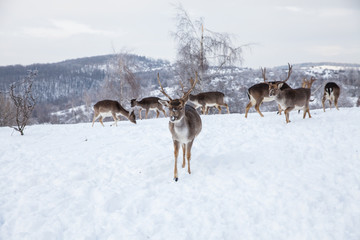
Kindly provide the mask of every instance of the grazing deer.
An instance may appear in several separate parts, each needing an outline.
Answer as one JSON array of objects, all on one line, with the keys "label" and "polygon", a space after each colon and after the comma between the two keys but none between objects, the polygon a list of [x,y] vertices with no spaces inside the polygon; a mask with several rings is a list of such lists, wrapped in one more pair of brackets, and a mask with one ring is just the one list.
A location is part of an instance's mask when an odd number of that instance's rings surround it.
[{"label": "grazing deer", "polygon": [[155,110],[157,114],[156,117],[157,119],[159,115],[159,111],[162,111],[166,118],[166,113],[163,108],[163,105],[159,103],[160,98],[154,97],[148,97],[146,98],[141,99],[143,100],[137,101],[136,99],[132,99],[131,102],[131,107],[139,106],[140,107],[139,111],[139,115],[140,119],[142,119],[141,115],[141,111],[144,109],[146,110],[145,115],[145,119],[147,119],[149,110]]},{"label": "grazing deer", "polygon": [[94,126],[94,123],[98,118],[103,127],[104,125],[102,120],[107,117],[111,117],[112,116],[115,122],[115,126],[117,126],[117,120],[121,120],[116,116],[120,114],[124,116],[130,120],[131,122],[136,124],[136,121],[134,112],[132,110],[130,113],[121,106],[119,102],[111,100],[104,100],[97,102],[94,106],[94,118],[93,116],[92,126]]},{"label": "grazing deer", "polygon": [[186,105],[190,93],[194,88],[197,81],[197,76],[192,86],[181,98],[177,99],[172,99],[164,90],[160,82],[159,75],[158,73],[158,82],[162,93],[170,100],[159,100],[160,103],[169,109],[169,115],[170,119],[169,124],[169,129],[172,135],[174,150],[175,163],[174,172],[174,180],[178,182],[177,162],[180,146],[182,147],[183,153],[183,162],[182,167],[184,168],[186,164],[185,161],[185,153],[187,158],[188,164],[188,173],[191,174],[190,166],[191,152],[192,145],[196,136],[201,132],[202,126],[202,122],[200,116],[197,112],[196,109],[189,105]]},{"label": "grazing deer", "polygon": [[[255,106],[255,110],[259,113],[261,117],[265,116],[261,113],[259,108],[263,101],[264,102],[269,102],[274,101],[273,97],[269,96],[269,83],[276,84],[281,82],[283,83],[281,89],[283,90],[291,87],[286,83],[285,82],[289,79],[292,72],[292,66],[288,64],[289,68],[287,77],[284,81],[280,81],[266,82],[267,78],[266,77],[266,68],[261,68],[264,81],[264,83],[262,83],[256,84],[249,88],[247,94],[248,94],[249,102],[246,107],[245,116],[246,119],[249,109],[253,106]],[[278,106],[280,116],[282,111],[282,110],[279,104]]]},{"label": "grazing deer", "polygon": [[322,100],[322,104],[324,112],[325,112],[325,101],[328,100],[329,100],[330,108],[331,109],[332,100],[333,102],[334,100],[334,104],[337,110],[339,110],[338,105],[338,101],[340,94],[340,88],[336,83],[332,82],[328,82],[325,86],[324,88],[324,92]]},{"label": "grazing deer", "polygon": [[305,118],[307,112],[310,119],[311,117],[309,109],[309,105],[311,93],[311,88],[299,88],[295,89],[289,88],[285,89],[281,89],[283,82],[278,83],[269,83],[269,95],[273,97],[281,107],[284,111],[286,120],[286,124],[290,122],[289,118],[289,114],[291,110],[298,109],[303,109],[304,113],[302,118]]},{"label": "grazing deer", "polygon": [[211,107],[215,107],[219,110],[219,114],[221,114],[221,106],[222,106],[226,107],[228,114],[230,113],[228,105],[225,101],[225,97],[224,93],[220,92],[216,91],[218,92],[203,92],[196,95],[189,94],[189,102],[193,103],[195,105],[195,109],[196,108],[202,107],[202,114],[208,114],[208,109]]}]

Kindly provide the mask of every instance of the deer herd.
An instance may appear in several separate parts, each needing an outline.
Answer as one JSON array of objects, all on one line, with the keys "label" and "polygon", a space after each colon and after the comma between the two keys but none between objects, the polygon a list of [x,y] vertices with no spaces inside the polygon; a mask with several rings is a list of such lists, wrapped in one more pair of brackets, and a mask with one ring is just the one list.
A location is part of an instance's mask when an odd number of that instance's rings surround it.
[{"label": "deer herd", "polygon": [[[107,117],[113,117],[116,127],[120,114],[136,125],[136,118],[134,112],[135,107],[139,107],[139,118],[142,119],[141,112],[144,108],[146,120],[150,110],[156,111],[157,119],[161,111],[165,117],[169,116],[169,129],[173,140],[175,164],[174,169],[174,180],[178,181],[177,161],[181,145],[183,153],[183,159],[182,168],[186,167],[186,158],[188,166],[188,173],[191,173],[190,166],[191,150],[195,137],[202,131],[202,123],[200,115],[196,109],[201,108],[201,114],[208,114],[209,107],[216,107],[221,115],[221,106],[226,107],[228,115],[230,112],[224,93],[216,91],[214,92],[203,92],[196,95],[190,94],[193,90],[198,80],[196,75],[191,87],[187,92],[183,91],[183,97],[174,99],[167,94],[161,84],[159,74],[157,77],[160,91],[169,100],[164,100],[157,97],[148,97],[141,100],[132,99],[130,103],[132,109],[130,112],[123,108],[119,102],[111,100],[104,100],[97,102],[94,106],[94,114],[92,126],[98,118],[103,127],[103,119]],[[302,87],[293,89],[286,83],[289,79],[292,73],[292,65],[288,64],[287,77],[281,81],[267,81],[266,74],[266,68],[262,69],[262,75],[264,82],[256,84],[250,87],[247,92],[249,100],[245,110],[245,118],[247,118],[249,109],[253,106],[260,116],[264,117],[260,110],[260,106],[264,102],[276,101],[278,105],[278,112],[281,116],[282,110],[284,112],[286,123],[290,123],[289,114],[292,110],[303,110],[303,119],[308,113],[308,117],[311,118],[309,103],[311,101],[311,87],[316,79],[313,77],[309,80],[303,78]],[[332,101],[338,110],[338,101],[340,94],[340,88],[335,82],[329,82],[325,85],[322,100],[323,111],[325,112],[325,101],[328,100],[331,108]],[[163,107],[168,108],[168,115],[167,115]],[[318,87],[313,93],[320,89]]]}]

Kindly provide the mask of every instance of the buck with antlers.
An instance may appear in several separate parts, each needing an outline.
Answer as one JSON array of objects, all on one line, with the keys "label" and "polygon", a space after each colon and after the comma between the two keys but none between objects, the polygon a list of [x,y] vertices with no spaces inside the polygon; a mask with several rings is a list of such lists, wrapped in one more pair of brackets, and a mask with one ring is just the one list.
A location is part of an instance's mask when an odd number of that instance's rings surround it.
[{"label": "buck with antlers", "polygon": [[166,118],[166,113],[163,108],[163,105],[159,102],[160,98],[154,97],[148,97],[146,98],[141,99],[143,100],[137,101],[136,99],[132,99],[131,102],[131,107],[133,108],[136,106],[140,107],[139,108],[139,118],[142,119],[141,114],[141,112],[144,108],[145,110],[145,119],[149,118],[148,117],[148,113],[150,110],[154,110],[157,113],[156,117],[157,119],[159,115],[159,111],[162,111]]},{"label": "buck with antlers", "polygon": [[316,78],[312,76],[310,79],[311,80],[307,80],[305,77],[302,81],[302,88],[308,88],[310,89],[312,85],[316,79]]},{"label": "buck with antlers", "polygon": [[103,127],[104,125],[102,120],[107,117],[111,117],[112,116],[115,122],[115,126],[117,126],[117,120],[120,120],[117,115],[122,115],[130,120],[131,122],[136,124],[136,119],[135,115],[133,111],[130,112],[126,110],[121,106],[119,102],[111,100],[104,100],[97,102],[94,106],[94,115],[92,123],[92,126],[94,126],[94,123],[98,118]]},{"label": "buck with antlers", "polygon": [[284,81],[276,83],[269,83],[269,95],[274,98],[284,111],[286,120],[286,124],[290,122],[289,118],[289,114],[291,110],[298,109],[303,109],[304,113],[302,118],[305,118],[307,112],[310,119],[311,117],[309,109],[309,105],[311,93],[311,89],[310,88],[312,84],[316,79],[311,80],[308,82],[311,83],[308,88],[303,88],[291,89],[293,88],[281,89],[281,88],[284,83]]},{"label": "buck with antlers", "polygon": [[196,110],[191,106],[186,104],[188,97],[190,93],[194,88],[197,81],[197,76],[192,86],[181,98],[177,99],[172,99],[164,90],[161,84],[158,73],[158,82],[162,93],[170,100],[159,100],[160,103],[169,109],[169,115],[170,119],[169,124],[169,129],[172,135],[174,150],[175,163],[174,172],[174,180],[178,181],[177,161],[179,150],[181,145],[183,152],[183,160],[182,167],[184,168],[186,164],[185,159],[186,154],[188,165],[188,173],[191,174],[190,165],[191,154],[191,150],[195,137],[201,132],[202,126],[202,122],[200,117]]},{"label": "buck with antlers", "polygon": [[[261,113],[259,108],[263,101],[264,102],[269,102],[274,101],[274,98],[269,95],[269,83],[273,83],[274,84],[282,82],[283,83],[281,87],[282,90],[286,89],[291,87],[285,82],[289,79],[292,72],[292,67],[289,63],[288,65],[289,69],[287,78],[283,81],[279,81],[267,82],[266,73],[266,68],[261,68],[262,72],[262,76],[264,80],[264,83],[262,83],[256,84],[249,88],[247,94],[248,94],[249,102],[246,107],[245,114],[245,118],[247,118],[248,113],[249,109],[253,106],[255,106],[255,110],[259,113],[261,117],[265,116]],[[279,113],[281,116],[282,109],[281,109],[280,105],[278,105]]]},{"label": "buck with antlers", "polygon": [[324,112],[325,112],[325,101],[328,100],[329,100],[330,108],[331,109],[332,100],[333,102],[334,100],[334,104],[337,110],[339,110],[338,105],[338,101],[340,94],[340,88],[336,83],[332,82],[328,82],[325,86],[324,88],[324,92],[322,100],[322,104]]},{"label": "buck with antlers", "polygon": [[221,92],[215,91],[217,92],[203,92],[196,95],[189,94],[189,102],[193,103],[195,105],[195,109],[201,107],[202,109],[202,114],[208,114],[208,111],[210,107],[215,107],[218,109],[220,115],[221,113],[221,106],[222,106],[226,107],[228,115],[230,113],[228,105],[225,100],[225,94]]}]

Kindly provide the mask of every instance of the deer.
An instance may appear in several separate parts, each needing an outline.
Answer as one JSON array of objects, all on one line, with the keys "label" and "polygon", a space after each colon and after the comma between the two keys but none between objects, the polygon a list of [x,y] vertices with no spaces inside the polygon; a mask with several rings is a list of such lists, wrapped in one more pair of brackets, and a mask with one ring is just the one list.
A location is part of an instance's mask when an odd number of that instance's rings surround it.
[{"label": "deer", "polygon": [[158,82],[161,89],[160,92],[170,100],[158,100],[161,104],[169,109],[169,129],[172,136],[174,151],[175,164],[174,169],[174,179],[177,183],[178,179],[177,161],[180,147],[182,147],[183,155],[183,159],[182,168],[185,168],[186,163],[185,160],[185,155],[186,155],[188,166],[188,173],[191,174],[190,163],[191,155],[191,151],[194,140],[196,136],[198,136],[202,129],[202,122],[200,116],[194,107],[186,104],[190,93],[194,88],[197,82],[197,73],[196,78],[191,87],[187,92],[184,92],[182,98],[173,99],[166,93],[161,84],[159,74],[158,75]]},{"label": "deer", "polygon": [[136,118],[134,112],[134,111],[129,112],[121,106],[119,102],[111,100],[104,100],[97,102],[94,106],[94,115],[92,123],[92,128],[94,125],[94,123],[98,118],[103,127],[104,127],[103,121],[102,120],[107,117],[111,117],[112,116],[115,122],[115,126],[117,126],[117,120],[121,120],[118,117],[118,115],[122,115],[127,118],[128,118],[130,122],[136,124]]},{"label": "deer", "polygon": [[229,107],[225,100],[225,94],[221,92],[216,91],[214,92],[203,92],[196,95],[189,94],[189,102],[190,102],[194,104],[196,109],[200,107],[202,108],[202,114],[208,114],[208,111],[210,107],[216,107],[218,110],[220,115],[221,113],[221,106],[222,106],[226,107],[228,115],[229,113],[230,115]]},{"label": "deer", "polygon": [[338,101],[340,94],[340,87],[334,82],[329,82],[325,85],[324,89],[324,93],[322,99],[322,104],[324,113],[325,111],[325,101],[328,100],[329,100],[330,108],[331,109],[332,100],[333,102],[334,100],[334,104],[337,110],[339,110],[338,105]]},{"label": "deer", "polygon": [[[283,81],[277,81],[267,82],[266,73],[266,68],[261,68],[262,74],[264,81],[263,83],[256,84],[249,88],[247,93],[249,100],[249,102],[246,107],[245,114],[245,118],[247,118],[248,113],[249,109],[253,106],[255,106],[255,110],[259,113],[261,117],[264,117],[259,108],[263,101],[264,102],[269,102],[274,101],[273,97],[269,96],[269,83],[273,83],[274,84],[282,82],[283,83],[281,89],[284,90],[282,89],[292,88],[285,82],[289,79],[292,72],[292,67],[289,63],[288,66],[289,69],[287,78]],[[282,110],[279,104],[278,106],[280,116],[282,111]]]},{"label": "deer", "polygon": [[297,109],[303,109],[304,113],[302,118],[305,118],[307,112],[310,119],[311,115],[309,109],[309,105],[311,93],[311,88],[300,88],[294,89],[290,88],[282,89],[281,88],[284,83],[284,81],[281,82],[273,83],[269,83],[269,96],[274,97],[275,101],[279,104],[284,111],[286,120],[286,124],[290,122],[289,115],[290,111]]},{"label": "deer", "polygon": [[161,111],[164,113],[165,117],[167,117],[166,113],[163,108],[163,105],[159,103],[160,98],[156,97],[146,97],[139,101],[135,100],[137,99],[132,99],[131,102],[131,107],[133,108],[136,106],[140,107],[139,108],[139,118],[142,119],[141,112],[144,108],[145,110],[145,119],[149,118],[148,117],[148,112],[151,110],[155,110],[157,114],[156,117],[157,118],[158,118],[160,113],[159,111]]}]

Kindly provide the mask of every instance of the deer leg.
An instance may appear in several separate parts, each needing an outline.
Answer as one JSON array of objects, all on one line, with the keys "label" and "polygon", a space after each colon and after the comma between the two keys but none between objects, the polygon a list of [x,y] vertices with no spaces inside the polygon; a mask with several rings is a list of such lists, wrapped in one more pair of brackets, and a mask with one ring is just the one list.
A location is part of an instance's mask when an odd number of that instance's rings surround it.
[{"label": "deer leg", "polygon": [[163,109],[162,112],[163,112],[165,117],[167,117],[166,113]]},{"label": "deer leg", "polygon": [[202,105],[202,113],[204,116],[205,112],[205,105]]},{"label": "deer leg", "polygon": [[252,106],[252,102],[250,100],[248,104],[247,103],[245,114],[245,118],[247,118],[247,115],[249,110]]},{"label": "deer leg", "polygon": [[117,126],[117,118],[115,113],[112,113],[112,116],[115,122],[115,126]]},{"label": "deer leg", "polygon": [[[307,111],[309,118],[311,118],[310,110],[309,105],[309,103],[307,103],[306,105],[306,109],[305,116]],[[305,117],[304,116],[304,118],[305,118]]]},{"label": "deer leg", "polygon": [[145,119],[148,119],[148,115],[149,109],[146,109],[145,115]]},{"label": "deer leg", "polygon": [[185,160],[186,146],[185,144],[182,144],[183,156],[183,161],[182,168],[184,168],[186,163]]},{"label": "deer leg", "polygon": [[230,114],[229,108],[228,104],[223,105],[226,107],[228,115],[229,114]]},{"label": "deer leg", "polygon": [[324,111],[325,113],[325,100],[326,102],[325,94],[322,99],[323,112]]},{"label": "deer leg", "polygon": [[263,100],[262,98],[261,101],[257,102],[256,101],[255,107],[256,111],[260,114],[261,117],[263,117],[265,116],[261,113],[259,108]]},{"label": "deer leg", "polygon": [[337,110],[339,110],[338,105],[338,99],[336,98],[335,97],[334,104]]},{"label": "deer leg", "polygon": [[303,115],[303,119],[305,119],[306,115],[307,112],[310,119],[311,118],[310,111],[309,112],[309,107],[307,106],[308,107],[304,107],[303,112],[304,112]]},{"label": "deer leg", "polygon": [[99,121],[101,123],[103,127],[105,127],[102,120],[103,120],[103,117],[101,115]]},{"label": "deer leg", "polygon": [[99,118],[99,115],[94,114],[93,120],[92,123],[92,128],[94,126],[94,122]]},{"label": "deer leg", "polygon": [[143,108],[140,108],[139,111],[139,117],[141,121],[142,119],[141,113],[142,109]]},{"label": "deer leg", "polygon": [[331,111],[331,106],[332,102],[333,101],[329,100],[330,108]]},{"label": "deer leg", "polygon": [[278,112],[280,116],[282,112],[282,110],[281,105],[279,103],[278,106]]},{"label": "deer leg", "polygon": [[187,152],[188,169],[188,173],[191,174],[190,166],[191,154],[191,150],[193,142],[193,139],[192,141],[188,143],[186,148]]},{"label": "deer leg", "polygon": [[157,109],[156,111],[157,115],[156,116],[157,119],[160,113]]},{"label": "deer leg", "polygon": [[177,163],[177,160],[179,152],[180,144],[179,142],[174,140],[173,142],[174,144],[174,155],[175,159],[174,174],[174,180],[177,181],[178,181]]},{"label": "deer leg", "polygon": [[218,111],[219,109],[219,114],[221,114],[221,108],[218,104],[217,107]]},{"label": "deer leg", "polygon": [[206,113],[204,114],[208,115],[208,110],[209,112],[210,107],[206,106]]},{"label": "deer leg", "polygon": [[290,122],[289,117],[289,112],[293,110],[295,108],[293,107],[289,107],[284,111],[286,119],[286,123],[289,123]]}]

